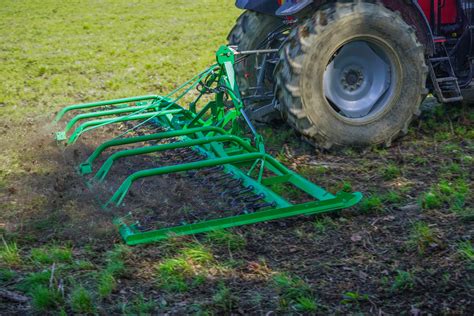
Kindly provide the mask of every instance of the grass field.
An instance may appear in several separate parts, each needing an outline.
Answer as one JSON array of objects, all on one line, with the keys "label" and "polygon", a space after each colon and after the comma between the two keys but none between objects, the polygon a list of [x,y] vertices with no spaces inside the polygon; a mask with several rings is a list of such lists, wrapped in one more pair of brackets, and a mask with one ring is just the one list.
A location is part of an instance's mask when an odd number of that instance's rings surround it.
[{"label": "grass field", "polygon": [[473,187],[474,155],[473,107],[468,105],[444,107],[428,102],[420,120],[412,124],[408,135],[390,148],[349,149],[339,152],[320,152],[300,140],[298,136],[282,123],[261,128],[269,151],[291,168],[333,192],[344,189],[363,192],[366,197],[359,206],[329,216],[303,217],[171,240],[146,246],[126,247],[121,241],[108,213],[101,210],[74,171],[74,156],[85,147],[60,150],[52,138],[51,120],[62,105],[104,99],[149,94],[163,94],[213,62],[215,49],[226,42],[226,37],[239,13],[232,0],[130,1],[5,1],[0,8],[0,235],[0,314],[118,314],[135,315],[158,314],[320,314],[470,314],[474,308]]}]

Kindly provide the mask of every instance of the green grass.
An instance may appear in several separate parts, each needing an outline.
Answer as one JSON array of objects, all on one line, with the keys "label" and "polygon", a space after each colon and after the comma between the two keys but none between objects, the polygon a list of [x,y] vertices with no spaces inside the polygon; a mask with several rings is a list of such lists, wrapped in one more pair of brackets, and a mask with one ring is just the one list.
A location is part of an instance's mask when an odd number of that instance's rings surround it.
[{"label": "green grass", "polygon": [[84,287],[80,286],[72,290],[70,298],[70,305],[73,312],[80,314],[91,314],[95,312],[96,308],[93,299],[93,294],[84,288]]},{"label": "green grass", "polygon": [[17,290],[27,293],[40,286],[47,286],[51,277],[51,271],[47,270],[48,271],[35,272],[27,274],[19,283],[15,286]]},{"label": "green grass", "polygon": [[192,244],[180,250],[179,255],[164,260],[156,266],[157,276],[157,280],[160,287],[166,291],[171,292],[184,292],[191,288],[202,284],[205,280],[205,275],[207,271],[214,263],[214,258],[211,252],[202,246],[197,244]]},{"label": "green grass", "polygon": [[362,212],[368,213],[374,211],[382,211],[383,209],[383,202],[381,196],[374,194],[366,196],[361,202],[360,201],[359,207]]},{"label": "green grass", "polygon": [[8,242],[2,237],[2,245],[0,245],[0,262],[8,266],[17,266],[21,264],[22,260],[16,243],[14,242]]},{"label": "green grass", "polygon": [[296,276],[291,276],[285,273],[280,273],[273,276],[273,282],[279,294],[280,300],[280,307],[284,309],[291,307],[304,312],[314,312],[318,306],[311,287],[302,279]]},{"label": "green grass", "polygon": [[152,299],[148,300],[145,299],[143,294],[139,293],[131,302],[122,304],[121,310],[123,315],[137,315],[139,316],[152,315],[158,304]]},{"label": "green grass", "polygon": [[117,287],[117,283],[115,278],[113,274],[112,273],[107,271],[103,271],[103,272],[99,274],[98,281],[97,291],[99,295],[101,298],[105,298],[111,295],[116,288]]},{"label": "green grass", "polygon": [[343,297],[343,301],[342,299],[341,304],[346,305],[356,305],[358,306],[361,302],[368,301],[369,299],[369,295],[365,294],[362,294],[356,291],[354,292],[351,291],[349,292],[344,293]]},{"label": "green grass", "polygon": [[[0,85],[0,116],[7,116],[18,121],[26,116],[55,111],[59,105],[81,101],[155,93],[163,94],[213,62],[215,49],[226,42],[226,36],[231,27],[238,12],[232,1],[202,0],[198,2],[185,0],[175,1],[167,0],[158,2],[149,0],[132,3],[125,1],[75,2],[58,4],[55,0],[21,2],[7,0],[0,9],[0,37],[2,41],[0,75],[3,79]],[[36,12],[32,16],[26,12]]]},{"label": "green grass", "polygon": [[244,237],[238,234],[230,232],[226,230],[216,230],[206,234],[206,240],[211,244],[219,246],[224,247],[231,251],[238,251],[244,249],[246,245],[246,241]]},{"label": "green grass", "polygon": [[42,264],[52,264],[53,262],[62,263],[71,263],[73,259],[72,249],[64,247],[56,246],[48,246],[50,247],[35,248],[31,250],[31,258],[35,263]]},{"label": "green grass", "polygon": [[43,312],[59,309],[64,303],[64,300],[61,294],[58,290],[49,288],[44,286],[38,286],[31,291],[32,303],[33,308],[38,311]]},{"label": "green grass", "polygon": [[16,274],[15,271],[9,269],[1,268],[0,269],[0,281],[2,282],[6,282],[11,280],[15,278]]},{"label": "green grass", "polygon": [[323,234],[332,229],[336,227],[337,227],[337,225],[330,217],[326,216],[323,217],[318,219],[314,222],[314,227],[317,233]]},{"label": "green grass", "polygon": [[457,213],[461,213],[464,209],[465,203],[468,196],[469,190],[469,186],[466,180],[462,178],[458,178],[451,181],[443,179],[436,185],[432,186],[430,190],[421,196],[421,206],[425,209],[436,209],[446,205],[452,210]]},{"label": "green grass", "polygon": [[401,171],[399,167],[393,164],[389,164],[381,170],[382,172],[383,178],[386,180],[392,180],[400,176],[401,175]]},{"label": "green grass", "polygon": [[397,270],[397,274],[394,279],[394,281],[391,287],[391,290],[395,292],[406,291],[411,290],[414,288],[415,284],[415,279],[414,275],[410,272],[401,270]]},{"label": "green grass", "polygon": [[105,255],[106,261],[105,259],[106,264],[105,268],[97,274],[98,281],[97,286],[97,291],[100,297],[103,298],[109,297],[117,288],[117,279],[125,275],[127,271],[127,268],[124,260],[126,257],[131,255],[131,251],[129,247],[125,245],[116,245],[113,250],[108,251]]},{"label": "green grass", "polygon": [[419,221],[413,224],[411,228],[410,233],[409,239],[407,242],[408,246],[413,249],[417,249],[418,253],[421,255],[425,254],[430,245],[434,244],[439,242],[439,238],[438,238],[433,230],[425,222]]},{"label": "green grass", "polygon": [[233,294],[231,289],[227,287],[221,282],[218,286],[217,290],[212,297],[212,304],[215,309],[220,313],[229,313],[238,306],[238,301],[237,297]]},{"label": "green grass", "polygon": [[463,241],[465,242],[460,242],[458,245],[458,251],[462,259],[467,263],[468,267],[472,270],[474,270],[474,249],[473,245],[471,241]]}]

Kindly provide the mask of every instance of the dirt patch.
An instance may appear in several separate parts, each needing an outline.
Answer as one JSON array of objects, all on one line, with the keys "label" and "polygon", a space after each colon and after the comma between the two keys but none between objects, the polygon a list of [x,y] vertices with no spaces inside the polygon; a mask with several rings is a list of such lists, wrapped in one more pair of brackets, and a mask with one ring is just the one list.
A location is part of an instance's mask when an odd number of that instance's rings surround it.
[{"label": "dirt patch", "polygon": [[[435,207],[423,207],[423,199],[430,190],[438,194],[460,189],[462,182],[472,192],[472,139],[451,134],[450,119],[454,130],[461,132],[466,128],[466,115],[447,119],[431,115],[411,131],[407,138],[388,149],[349,150],[329,153],[314,150],[282,126],[269,129],[269,133],[288,136],[274,143],[269,139],[267,149],[289,166],[332,192],[347,188],[363,192],[367,200],[359,206],[326,216],[300,217],[231,229],[232,233],[246,239],[245,247],[234,250],[216,243],[205,235],[190,236],[163,243],[134,247],[126,261],[127,273],[118,279],[120,287],[105,301],[99,303],[101,312],[121,314],[120,302],[132,302],[137,292],[145,293],[148,301],[159,302],[154,311],[184,314],[205,311],[259,314],[274,311],[281,313],[294,313],[298,311],[297,303],[290,301],[272,279],[281,272],[301,278],[309,287],[318,305],[316,314],[352,313],[381,314],[469,314],[474,307],[472,292],[473,269],[460,251],[460,243],[473,241],[474,226],[468,217],[460,216],[455,205],[460,205],[463,212],[473,208],[472,197],[465,194],[461,204],[457,194],[447,196]],[[196,218],[224,215],[223,209],[237,212],[242,210],[220,195],[222,188],[213,187],[208,177],[214,177],[219,170],[201,174],[178,174],[136,182],[122,207],[106,213],[100,207],[128,174],[139,169],[152,167],[189,154],[176,152],[170,157],[144,156],[119,161],[107,178],[98,200],[88,189],[74,168],[89,155],[98,143],[117,134],[115,130],[87,134],[80,142],[64,151],[51,139],[51,131],[47,128],[36,134],[31,131],[41,125],[37,121],[20,132],[31,138],[27,144],[19,144],[17,150],[23,158],[19,163],[19,172],[9,174],[7,185],[1,188],[2,218],[9,237],[14,236],[26,255],[31,248],[52,242],[71,243],[74,249],[75,258],[90,260],[100,267],[104,264],[104,253],[122,242],[111,222],[113,217],[133,210],[145,229],[192,222]],[[184,293],[170,293],[157,286],[156,263],[179,256],[182,248],[193,242],[211,248],[216,267],[209,270],[204,283],[194,286]],[[233,295],[230,309],[217,303],[223,283]],[[24,311],[24,305],[0,304],[0,310],[7,313]],[[87,284],[95,279],[91,275],[75,273],[75,277]],[[428,227],[429,237],[416,232],[418,222]],[[14,283],[7,283],[6,288],[14,289]]]}]

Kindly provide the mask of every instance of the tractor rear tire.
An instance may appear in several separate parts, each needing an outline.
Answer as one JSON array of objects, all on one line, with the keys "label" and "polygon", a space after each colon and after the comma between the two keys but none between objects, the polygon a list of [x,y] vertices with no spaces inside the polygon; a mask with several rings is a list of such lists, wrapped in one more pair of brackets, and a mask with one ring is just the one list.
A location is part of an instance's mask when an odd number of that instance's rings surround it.
[{"label": "tractor rear tire", "polygon": [[[240,51],[259,49],[261,44],[271,32],[284,25],[281,19],[268,15],[266,15],[251,11],[245,11],[237,20],[235,25],[228,35],[228,41],[230,45],[236,45]],[[255,87],[257,78],[256,79],[257,73],[254,55],[250,55],[242,61],[235,64],[236,78],[241,93],[243,97],[248,96],[251,92],[250,88]]]},{"label": "tractor rear tire", "polygon": [[[312,16],[293,29],[288,39],[280,51],[280,61],[275,70],[277,83],[276,92],[284,116],[291,125],[313,144],[322,148],[353,146],[360,147],[376,144],[390,145],[393,140],[402,134],[406,134],[410,123],[415,116],[420,115],[419,107],[427,91],[425,86],[428,69],[425,63],[424,48],[417,40],[414,29],[403,20],[398,12],[391,11],[379,4],[358,1],[353,3],[332,3],[321,8]],[[387,71],[383,78],[389,78],[391,90],[385,90],[383,97],[383,105],[376,111],[372,109],[365,115],[349,117],[326,98],[327,91],[323,86],[323,77],[330,63],[335,60],[343,47],[357,41],[365,41],[379,45],[387,57]],[[352,87],[347,91],[352,92],[361,85]],[[362,56],[359,61],[370,63]],[[347,90],[347,83],[343,77],[340,81],[345,84]],[[377,52],[378,48],[372,48],[372,52]],[[330,86],[334,87],[334,81],[331,81]],[[368,101],[362,100],[357,105]],[[351,79],[352,84],[358,80]],[[373,71],[378,71],[376,66]]]}]

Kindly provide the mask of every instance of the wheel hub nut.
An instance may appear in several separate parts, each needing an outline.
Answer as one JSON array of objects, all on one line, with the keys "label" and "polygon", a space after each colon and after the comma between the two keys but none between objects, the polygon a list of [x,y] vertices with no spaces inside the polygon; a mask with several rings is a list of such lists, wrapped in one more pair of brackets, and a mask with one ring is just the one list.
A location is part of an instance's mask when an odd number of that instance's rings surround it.
[{"label": "wheel hub nut", "polygon": [[354,91],[359,88],[362,84],[364,80],[364,76],[362,70],[357,68],[352,67],[343,71],[341,78],[341,83],[344,89],[350,91]]}]

